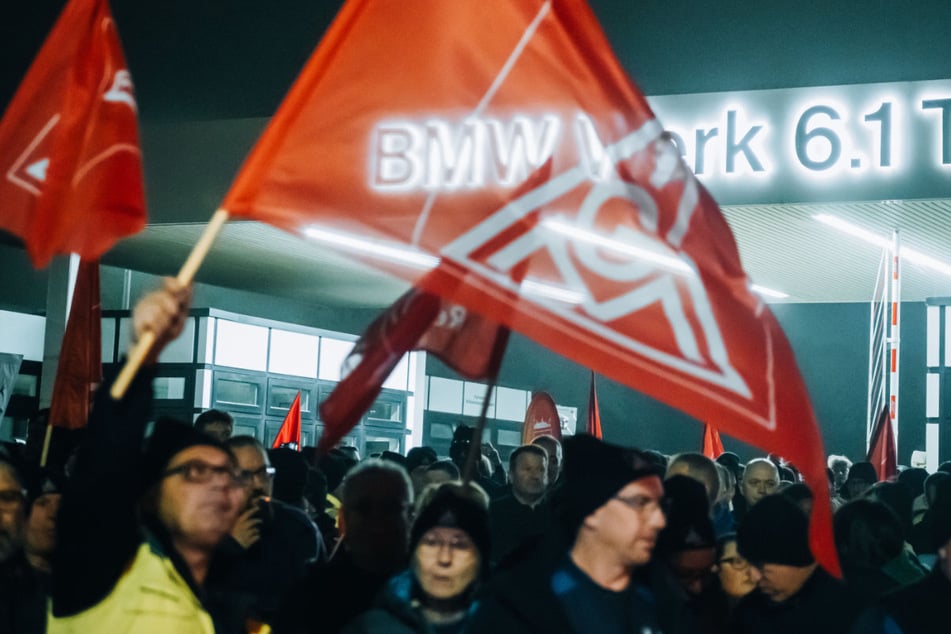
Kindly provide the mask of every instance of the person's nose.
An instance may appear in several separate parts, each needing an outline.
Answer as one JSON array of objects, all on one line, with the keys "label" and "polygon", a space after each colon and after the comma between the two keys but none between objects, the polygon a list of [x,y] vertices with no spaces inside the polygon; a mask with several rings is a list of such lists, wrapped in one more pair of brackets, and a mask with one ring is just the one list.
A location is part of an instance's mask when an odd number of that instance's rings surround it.
[{"label": "person's nose", "polygon": [[750,565],[748,568],[748,573],[750,578],[752,582],[758,584],[762,577],[762,573],[760,571],[756,566]]},{"label": "person's nose", "polygon": [[452,546],[448,543],[443,543],[439,545],[438,556],[438,561],[441,565],[446,566],[450,565],[452,561]]}]

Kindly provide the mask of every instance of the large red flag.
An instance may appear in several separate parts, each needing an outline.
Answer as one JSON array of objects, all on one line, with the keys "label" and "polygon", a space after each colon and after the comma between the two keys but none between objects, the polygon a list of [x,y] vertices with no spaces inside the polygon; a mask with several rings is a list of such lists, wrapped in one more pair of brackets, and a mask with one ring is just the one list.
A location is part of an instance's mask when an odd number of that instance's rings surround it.
[{"label": "large red flag", "polygon": [[[223,205],[233,215],[265,221],[362,256],[428,290],[521,332],[573,360],[680,409],[766,451],[779,451],[801,469],[816,493],[811,533],[814,552],[826,568],[838,573],[821,436],[792,352],[774,316],[750,287],[728,225],[615,57],[590,8],[580,0],[530,0],[485,2],[351,0],[346,3],[241,170]],[[545,168],[545,182],[523,191],[520,186]],[[752,168],[739,155],[737,172]]]},{"label": "large red flag", "polygon": [[49,419],[51,426],[76,429],[86,425],[93,391],[102,379],[101,350],[101,309],[99,267],[98,261],[83,261],[79,265],[69,314],[60,352],[53,392]]},{"label": "large red flag", "polygon": [[866,460],[874,466],[879,481],[887,481],[897,476],[897,451],[892,424],[889,414],[889,408],[886,404],[881,410],[876,422]]},{"label": "large red flag", "polygon": [[272,444],[272,448],[279,448],[283,445],[293,443],[298,451],[301,449],[301,394],[299,390]]},{"label": "large red flag", "polygon": [[0,124],[0,227],[22,238],[35,267],[44,268],[54,254],[75,252],[87,259],[97,259],[120,238],[138,231],[146,224],[135,102],[130,78],[107,0],[71,0],[63,11],[12,100]]},{"label": "large red flag", "polygon": [[319,409],[324,430],[318,445],[318,451],[326,451],[332,448],[353,428],[381,391],[383,384],[405,353],[414,350],[423,350],[434,354],[463,376],[474,379],[494,377],[497,373],[508,337],[508,330],[461,306],[441,301],[437,295],[413,288],[402,296],[370,325],[343,363],[343,378]]},{"label": "large red flag", "polygon": [[591,373],[589,395],[589,402],[587,418],[586,432],[591,435],[599,439],[603,438],[595,379],[594,372],[592,369]]},{"label": "large red flag", "polygon": [[702,453],[713,461],[725,451],[717,429],[707,422],[704,426],[702,445]]}]

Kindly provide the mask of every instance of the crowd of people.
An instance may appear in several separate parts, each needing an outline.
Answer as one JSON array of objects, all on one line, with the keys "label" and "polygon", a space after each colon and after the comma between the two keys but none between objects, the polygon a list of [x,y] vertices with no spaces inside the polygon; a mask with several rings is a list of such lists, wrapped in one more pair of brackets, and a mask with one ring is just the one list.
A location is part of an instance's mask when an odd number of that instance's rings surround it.
[{"label": "crowd of people", "polygon": [[828,473],[834,511],[834,537],[844,576],[836,579],[817,564],[808,542],[812,495],[794,467],[774,455],[743,462],[730,452],[714,460],[690,451],[672,456],[616,446],[583,434],[560,440],[545,435],[511,452],[506,464],[491,443],[482,443],[474,474],[464,478],[467,459],[477,439],[471,426],[457,426],[447,459],[428,446],[363,458],[350,446],[319,455],[311,447],[267,449],[253,436],[234,436],[230,415],[211,409],[191,424],[163,418],[152,423],[152,385],[158,353],[182,331],[191,291],[169,279],[163,289],[143,297],[133,313],[134,332],[155,334],[157,343],[123,399],[111,399],[108,379],[97,394],[82,445],[64,470],[37,469],[9,450],[0,459],[0,632],[365,633],[635,633],[640,634],[783,633],[911,634],[949,631],[942,604],[951,599],[951,463],[930,474],[922,469],[904,468],[894,481],[879,482],[873,465],[831,455]]}]

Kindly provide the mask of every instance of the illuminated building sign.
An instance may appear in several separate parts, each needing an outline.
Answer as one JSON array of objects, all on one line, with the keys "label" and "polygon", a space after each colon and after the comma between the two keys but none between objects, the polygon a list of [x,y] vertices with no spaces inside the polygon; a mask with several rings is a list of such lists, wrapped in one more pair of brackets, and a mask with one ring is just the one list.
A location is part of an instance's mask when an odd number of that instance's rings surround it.
[{"label": "illuminated building sign", "polygon": [[[722,205],[780,202],[811,202],[946,197],[951,188],[951,80],[650,97],[648,102],[674,140],[686,162]],[[396,118],[376,124],[370,144],[370,185],[377,191],[391,193],[419,191],[453,191],[491,186],[509,188],[517,185],[567,143],[590,179],[598,181],[608,176],[612,166],[592,121],[585,113],[546,112],[541,109],[504,117],[461,117]]]},{"label": "illuminated building sign", "polygon": [[659,120],[673,136],[685,160],[721,204],[784,202],[810,202],[945,197],[951,192],[951,81],[933,81],[653,97],[648,99]]}]

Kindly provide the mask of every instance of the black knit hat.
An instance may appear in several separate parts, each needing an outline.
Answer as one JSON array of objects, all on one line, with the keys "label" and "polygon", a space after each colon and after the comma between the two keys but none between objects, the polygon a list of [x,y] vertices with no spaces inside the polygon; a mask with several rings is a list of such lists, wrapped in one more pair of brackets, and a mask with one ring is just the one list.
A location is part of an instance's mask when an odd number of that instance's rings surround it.
[{"label": "black knit hat", "polygon": [[569,538],[573,539],[585,518],[605,503],[631,482],[650,476],[662,477],[662,470],[639,451],[609,444],[587,434],[578,434],[563,441],[564,463],[560,486],[553,501],[554,510]]},{"label": "black knit hat", "polygon": [[931,535],[935,548],[942,548],[951,538],[951,480],[946,479],[938,482],[937,488],[933,503],[929,510],[931,517]]},{"label": "black knit hat", "polygon": [[51,494],[59,494],[63,493],[66,485],[66,477],[62,473],[52,470],[43,467],[31,480],[27,488],[27,498],[28,506],[32,506],[35,501],[44,495]]},{"label": "black knit hat", "polygon": [[870,485],[878,481],[878,476],[872,464],[868,462],[856,462],[850,467],[846,482],[847,485],[850,481],[860,480],[866,482]]},{"label": "black knit hat", "polygon": [[673,475],[664,482],[665,497],[667,504],[667,523],[658,536],[657,551],[666,554],[678,553],[688,550],[703,548],[712,548],[716,546],[716,537],[712,521],[709,514],[709,503],[705,487],[698,481],[683,475]]},{"label": "black knit hat", "polygon": [[183,422],[171,418],[163,417],[155,423],[152,433],[147,440],[142,461],[142,483],[146,488],[158,482],[173,456],[183,450],[193,446],[205,445],[217,448],[230,456],[231,452],[226,446],[214,438]]},{"label": "black knit hat", "polygon": [[449,482],[441,485],[419,511],[411,529],[410,542],[410,552],[414,551],[425,533],[435,527],[455,528],[464,531],[474,543],[480,554],[481,573],[486,575],[491,554],[491,540],[489,527],[488,510],[485,504],[485,493],[476,489],[474,485],[462,485],[458,483]]},{"label": "black knit hat", "polygon": [[752,563],[769,563],[803,567],[814,562],[808,541],[808,518],[799,506],[785,496],[774,494],[765,497],[749,509],[737,531],[737,543],[740,554]]}]

